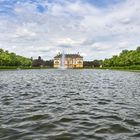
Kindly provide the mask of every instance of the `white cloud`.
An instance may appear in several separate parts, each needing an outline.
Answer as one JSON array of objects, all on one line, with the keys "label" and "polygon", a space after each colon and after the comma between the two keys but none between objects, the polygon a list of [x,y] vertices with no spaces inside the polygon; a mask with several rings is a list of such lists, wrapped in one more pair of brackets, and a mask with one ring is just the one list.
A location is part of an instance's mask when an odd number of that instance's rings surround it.
[{"label": "white cloud", "polygon": [[11,17],[4,16],[0,16],[0,47],[14,51],[19,54],[30,57],[36,57],[40,55],[44,56],[44,59],[51,59],[58,52],[63,50],[69,53],[75,53],[79,52],[84,55],[85,59],[102,59],[118,53],[123,49],[135,49],[140,43],[139,37],[140,35],[140,7],[139,9],[140,1],[138,0],[127,0],[111,6],[107,7],[96,7],[93,5],[88,3],[84,3],[79,0],[75,1],[65,1],[58,3],[39,2],[44,6],[47,10],[41,13],[36,10],[38,3],[28,3],[30,2],[22,3],[18,3],[13,6],[14,10],[15,16]]},{"label": "white cloud", "polygon": [[15,33],[15,37],[29,37],[36,36],[36,33],[27,29],[27,28],[20,27],[18,28],[17,28]]}]

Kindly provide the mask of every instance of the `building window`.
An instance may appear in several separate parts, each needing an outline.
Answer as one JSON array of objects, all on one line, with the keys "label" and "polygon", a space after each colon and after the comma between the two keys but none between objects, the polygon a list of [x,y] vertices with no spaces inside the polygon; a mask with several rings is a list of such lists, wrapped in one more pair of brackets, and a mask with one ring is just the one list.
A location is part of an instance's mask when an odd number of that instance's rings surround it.
[{"label": "building window", "polygon": [[59,64],[59,61],[55,61],[55,64]]},{"label": "building window", "polygon": [[80,64],[83,62],[79,61],[76,63]]}]

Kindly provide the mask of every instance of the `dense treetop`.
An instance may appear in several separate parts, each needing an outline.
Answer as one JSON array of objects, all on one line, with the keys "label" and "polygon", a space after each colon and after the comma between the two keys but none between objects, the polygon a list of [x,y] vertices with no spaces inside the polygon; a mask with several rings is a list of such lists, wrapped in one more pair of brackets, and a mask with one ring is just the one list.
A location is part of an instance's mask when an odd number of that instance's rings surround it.
[{"label": "dense treetop", "polygon": [[120,67],[127,66],[136,65],[140,65],[140,47],[139,47],[135,50],[123,50],[119,55],[115,55],[111,58],[109,59],[105,59],[103,62],[103,66],[106,67],[113,67],[111,66],[116,67],[114,66]]},{"label": "dense treetop", "polygon": [[17,55],[14,53],[10,53],[7,51],[2,50],[4,49],[0,49],[0,66],[30,66],[32,64],[32,60],[28,58],[21,56]]}]

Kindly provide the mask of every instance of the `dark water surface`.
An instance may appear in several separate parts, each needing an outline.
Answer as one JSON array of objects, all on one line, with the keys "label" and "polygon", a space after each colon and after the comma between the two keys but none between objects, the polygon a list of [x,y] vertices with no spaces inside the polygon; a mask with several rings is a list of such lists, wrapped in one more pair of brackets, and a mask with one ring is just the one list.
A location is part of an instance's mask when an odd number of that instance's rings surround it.
[{"label": "dark water surface", "polygon": [[140,140],[140,73],[103,70],[31,70],[22,70],[20,71],[1,71],[0,74],[0,140],[18,140],[16,139],[25,140]]}]

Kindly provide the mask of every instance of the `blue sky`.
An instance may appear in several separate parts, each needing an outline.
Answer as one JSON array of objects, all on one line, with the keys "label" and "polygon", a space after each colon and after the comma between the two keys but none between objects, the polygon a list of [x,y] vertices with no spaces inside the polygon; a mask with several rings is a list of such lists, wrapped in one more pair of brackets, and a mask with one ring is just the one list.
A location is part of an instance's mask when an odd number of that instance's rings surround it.
[{"label": "blue sky", "polygon": [[113,55],[118,54],[124,49],[134,49],[140,45],[140,39],[139,41],[140,31],[140,0],[0,0],[0,48],[8,50],[24,56],[31,57],[31,56],[35,58],[40,55],[45,59],[51,59],[59,52],[63,51],[63,50],[67,53],[75,53],[80,52],[84,56],[85,60],[102,59],[110,57]]}]

